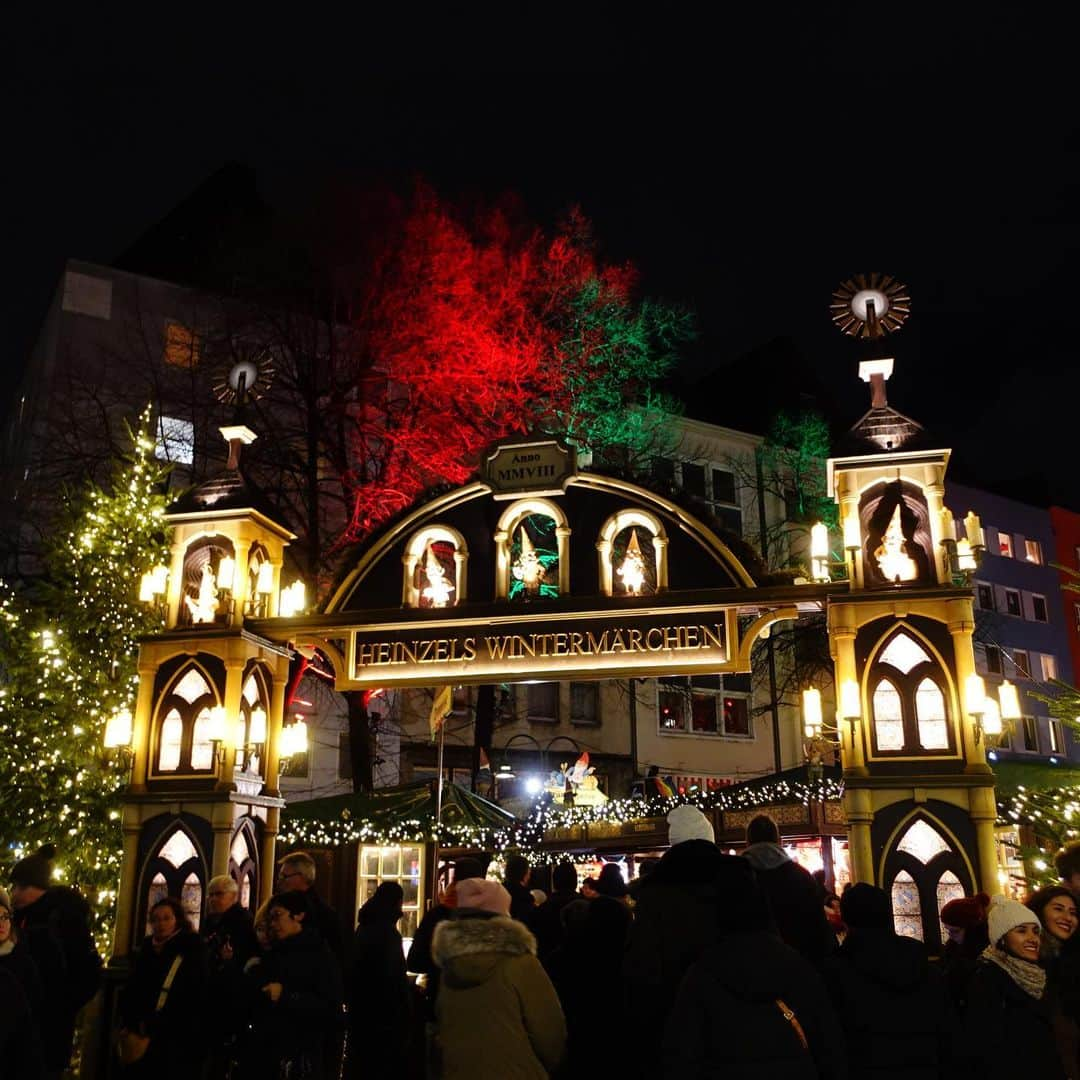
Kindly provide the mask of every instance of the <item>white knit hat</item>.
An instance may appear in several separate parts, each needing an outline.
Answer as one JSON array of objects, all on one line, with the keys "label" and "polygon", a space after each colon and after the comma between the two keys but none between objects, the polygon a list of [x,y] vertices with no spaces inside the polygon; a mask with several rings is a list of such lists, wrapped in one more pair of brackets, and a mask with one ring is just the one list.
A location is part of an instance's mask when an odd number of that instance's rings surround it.
[{"label": "white knit hat", "polygon": [[681,804],[666,815],[669,828],[669,843],[673,846],[688,840],[699,839],[715,843],[715,832],[712,824],[700,809],[689,804]]},{"label": "white knit hat", "polygon": [[1000,895],[996,895],[991,898],[988,917],[988,930],[991,944],[996,945],[1005,934],[1021,925],[1029,923],[1040,925],[1040,920],[1034,912],[1016,900]]}]

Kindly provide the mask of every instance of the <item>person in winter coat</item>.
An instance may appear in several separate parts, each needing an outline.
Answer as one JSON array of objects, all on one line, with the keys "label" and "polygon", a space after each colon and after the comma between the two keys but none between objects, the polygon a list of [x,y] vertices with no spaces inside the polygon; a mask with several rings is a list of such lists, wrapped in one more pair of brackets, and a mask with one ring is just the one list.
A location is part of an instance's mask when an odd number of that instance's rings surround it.
[{"label": "person in winter coat", "polygon": [[670,848],[639,886],[623,967],[627,1008],[627,1029],[635,1034],[635,1052],[629,1075],[655,1077],[659,1073],[664,1026],[685,972],[718,938],[717,908],[721,898],[718,876],[725,859],[715,846],[713,826],[698,808],[684,803],[667,814]]},{"label": "person in winter coat", "polygon": [[457,911],[454,919],[442,922],[436,929],[431,953],[443,972],[436,1009],[444,1080],[473,1080],[480,1077],[497,1077],[501,1080],[542,1080],[558,1067],[566,1046],[566,1025],[554,988],[536,957],[536,940],[526,926],[510,917],[510,894],[499,884],[478,878],[457,883]]},{"label": "person in winter coat", "polygon": [[1080,997],[1080,941],[1077,937],[1078,917],[1076,900],[1068,887],[1058,885],[1046,887],[1035,892],[1027,899],[1027,905],[1039,918],[1042,928],[1039,960],[1047,973],[1046,999],[1050,1009],[1060,1056],[1066,1075],[1072,1080],[1080,1075],[1080,1031],[1074,1006]]},{"label": "person in winter coat", "polygon": [[211,1045],[208,1075],[211,1080],[227,1076],[230,1061],[235,1057],[237,1040],[245,1015],[239,1004],[243,1001],[242,987],[244,966],[261,951],[254,930],[252,916],[239,904],[239,885],[230,875],[211,878],[207,888],[207,914],[200,927],[200,935],[206,943],[209,979],[208,1037]]},{"label": "person in winter coat", "polygon": [[317,931],[342,969],[347,968],[347,958],[341,922],[336,911],[322,900],[315,889],[316,873],[316,862],[306,851],[293,851],[280,860],[277,887],[279,893],[297,892],[302,893],[306,901],[306,911],[310,919],[308,928]]},{"label": "person in winter coat", "polygon": [[326,1074],[324,1048],[330,1034],[338,1029],[343,1006],[343,991],[339,963],[317,930],[307,926],[308,900],[304,893],[296,890],[274,895],[268,907],[271,948],[249,972],[249,990],[252,1000],[251,1032],[240,1075],[254,1079],[283,1075],[286,1065],[291,1076],[316,1079]]},{"label": "person in winter coat", "polygon": [[348,996],[349,1014],[349,1045],[355,1049],[350,1053],[348,1075],[359,1078],[375,1075],[390,1075],[399,1069],[406,1056],[410,1030],[411,1002],[402,941],[397,925],[402,916],[403,890],[397,882],[383,882],[359,911],[353,950],[354,961]]},{"label": "person in winter coat", "polygon": [[531,927],[536,908],[535,900],[528,886],[531,875],[531,868],[527,859],[520,855],[511,855],[507,859],[503,885],[511,898],[511,917],[522,921]]},{"label": "person in winter coat", "polygon": [[45,1076],[42,1053],[37,1026],[32,1020],[29,1003],[16,977],[0,967],[0,1075],[25,1080],[42,1080]]},{"label": "person in winter coat", "polygon": [[954,899],[941,908],[940,917],[948,937],[943,946],[942,965],[947,987],[956,1013],[961,1016],[966,1010],[967,989],[979,959],[989,943],[987,917],[990,899],[988,894],[978,893],[973,896]]},{"label": "person in winter coat", "polygon": [[715,910],[717,939],[687,971],[667,1019],[663,1040],[663,1075],[671,1080],[760,1080],[841,1080],[847,1075],[842,1033],[821,979],[814,967],[777,937],[763,892],[746,860],[738,856],[721,855],[715,878],[719,900]]},{"label": "person in winter coat", "polygon": [[956,1020],[941,972],[929,962],[925,945],[912,938],[898,936],[893,929],[890,899],[882,889],[861,882],[847,891],[841,901],[842,918],[849,931],[837,952],[826,961],[825,979],[846,1039],[851,1080],[887,1080],[901,1075],[906,1080],[932,1080],[947,1075]]},{"label": "person in winter coat", "polygon": [[53,884],[53,862],[56,850],[52,844],[45,844],[34,853],[19,860],[11,870],[11,897],[15,910],[15,926],[22,941],[27,945],[40,973],[44,992],[44,1010],[41,1023],[42,1045],[47,1075],[59,1075],[70,1065],[77,1014],[92,999],[101,983],[102,962],[93,938],[89,905],[76,889]]},{"label": "person in winter coat", "polygon": [[577,888],[578,875],[575,865],[567,860],[556,865],[552,872],[553,891],[544,903],[538,907],[533,917],[533,928],[538,944],[538,956],[545,965],[548,959],[563,942],[563,933],[562,912],[567,905],[578,899]]},{"label": "person in winter coat", "polygon": [[124,1029],[150,1037],[149,1045],[142,1059],[124,1069],[124,1077],[152,1077],[156,1080],[184,1080],[200,1073],[205,1055],[207,973],[204,945],[193,929],[179,900],[170,897],[157,901],[148,913],[152,932],[137,952],[132,971],[120,995],[119,1013]]},{"label": "person in winter coat", "polygon": [[39,1034],[44,1002],[43,984],[36,964],[25,943],[19,940],[17,931],[14,926],[14,909],[8,893],[0,887],[0,970],[6,970],[16,978],[25,996]]},{"label": "person in winter coat", "polygon": [[1065,1077],[1055,1040],[1050,1009],[1045,999],[1046,973],[1039,963],[1040,925],[1035,913],[1015,900],[994,896],[989,907],[988,924],[990,943],[977,965],[968,988],[967,1010],[962,1024],[959,1054],[979,1080],[1013,1080],[1019,1076],[1055,1080]]},{"label": "person in winter coat", "polygon": [[[627,1064],[619,1058],[625,1048],[626,1019],[623,998],[622,965],[632,917],[629,907],[621,898],[601,895],[587,903],[584,918],[568,926],[565,946],[552,958],[551,975],[566,1017],[568,1036],[566,1061],[559,1073],[560,1080],[591,1080],[597,1074],[592,1048],[604,1046],[604,1071],[613,1076],[620,1076]],[[588,978],[583,978],[583,958],[587,965]]]},{"label": "person in winter coat", "polygon": [[781,938],[819,968],[836,946],[836,938],[828,927],[818,886],[807,871],[788,856],[779,842],[779,833],[776,823],[767,815],[759,815],[751,820],[747,828],[747,847],[742,854],[757,874]]}]

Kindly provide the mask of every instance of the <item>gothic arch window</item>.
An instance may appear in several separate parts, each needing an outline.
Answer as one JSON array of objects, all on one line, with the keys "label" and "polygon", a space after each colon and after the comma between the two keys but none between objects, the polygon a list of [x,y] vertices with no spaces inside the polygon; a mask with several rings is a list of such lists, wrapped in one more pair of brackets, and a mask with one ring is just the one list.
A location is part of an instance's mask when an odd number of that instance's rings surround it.
[{"label": "gothic arch window", "polygon": [[144,896],[146,933],[150,933],[149,912],[153,905],[169,895],[179,899],[194,927],[199,928],[205,888],[206,870],[202,857],[192,837],[183,826],[178,824],[164,834],[144,870],[143,879],[147,884]]},{"label": "gothic arch window", "polygon": [[561,508],[549,500],[536,498],[516,501],[501,516],[494,536],[496,547],[496,594],[498,598],[518,602],[527,602],[569,594],[569,540],[571,531],[565,514]]},{"label": "gothic arch window", "polygon": [[457,530],[445,525],[431,525],[412,535],[403,558],[403,584],[402,601],[404,606],[419,608],[443,608],[460,604],[467,597],[467,574],[468,550],[464,538]]},{"label": "gothic arch window", "polygon": [[239,904],[247,910],[253,910],[253,901],[257,894],[257,877],[256,841],[252,824],[249,820],[243,820],[239,825],[234,835],[230,850],[229,873],[237,883],[239,888]]},{"label": "gothic arch window", "polygon": [[906,481],[898,480],[876,484],[865,491],[860,499],[859,510],[861,533],[865,540],[863,547],[863,565],[867,583],[873,586],[924,583],[933,580],[933,547],[926,496],[918,487]]},{"label": "gothic arch window", "polygon": [[237,754],[235,771],[261,777],[264,771],[265,747],[268,735],[267,727],[269,722],[269,696],[265,670],[260,664],[254,664],[248,670],[242,684],[240,707],[240,715],[237,721],[236,740]]},{"label": "gothic arch window", "polygon": [[210,723],[210,711],[219,701],[208,675],[197,665],[189,664],[172,680],[158,704],[155,747],[153,755],[153,776],[171,775],[212,774],[215,765],[213,747],[207,735]]},{"label": "gothic arch window", "polygon": [[652,595],[667,588],[668,580],[667,552],[668,540],[662,522],[654,514],[635,508],[621,511],[608,518],[601,530],[596,545],[598,553],[600,592],[607,596]]},{"label": "gothic arch window", "polygon": [[947,684],[941,664],[916,636],[902,628],[895,631],[878,654],[869,670],[868,683],[872,715],[871,733],[873,750],[876,755],[921,755],[948,754],[954,750],[954,730],[951,722]]},{"label": "gothic arch window", "polygon": [[920,815],[910,820],[900,829],[896,842],[883,867],[883,877],[891,896],[895,931],[924,941],[932,952],[937,952],[947,937],[940,920],[940,909],[950,900],[967,894],[971,889],[970,873],[955,843],[932,821]]}]

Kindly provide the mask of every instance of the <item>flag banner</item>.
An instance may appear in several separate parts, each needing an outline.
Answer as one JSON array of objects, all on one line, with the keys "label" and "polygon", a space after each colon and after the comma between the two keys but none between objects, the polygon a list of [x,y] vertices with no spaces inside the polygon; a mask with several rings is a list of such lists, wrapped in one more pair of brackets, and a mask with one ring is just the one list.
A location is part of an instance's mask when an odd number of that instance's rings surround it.
[{"label": "flag banner", "polygon": [[436,690],[429,722],[432,741],[435,741],[447,715],[452,711],[452,686],[445,685]]}]

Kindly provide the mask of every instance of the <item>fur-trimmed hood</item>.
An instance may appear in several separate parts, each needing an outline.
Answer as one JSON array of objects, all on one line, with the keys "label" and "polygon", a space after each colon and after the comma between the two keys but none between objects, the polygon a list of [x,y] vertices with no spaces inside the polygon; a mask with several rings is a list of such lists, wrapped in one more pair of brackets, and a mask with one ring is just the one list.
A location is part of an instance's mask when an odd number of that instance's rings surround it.
[{"label": "fur-trimmed hood", "polygon": [[488,980],[500,964],[509,958],[536,954],[536,939],[522,922],[503,916],[489,918],[461,918],[444,921],[436,927],[432,945],[432,959],[442,970],[443,982],[448,986],[461,988],[478,985]]}]

